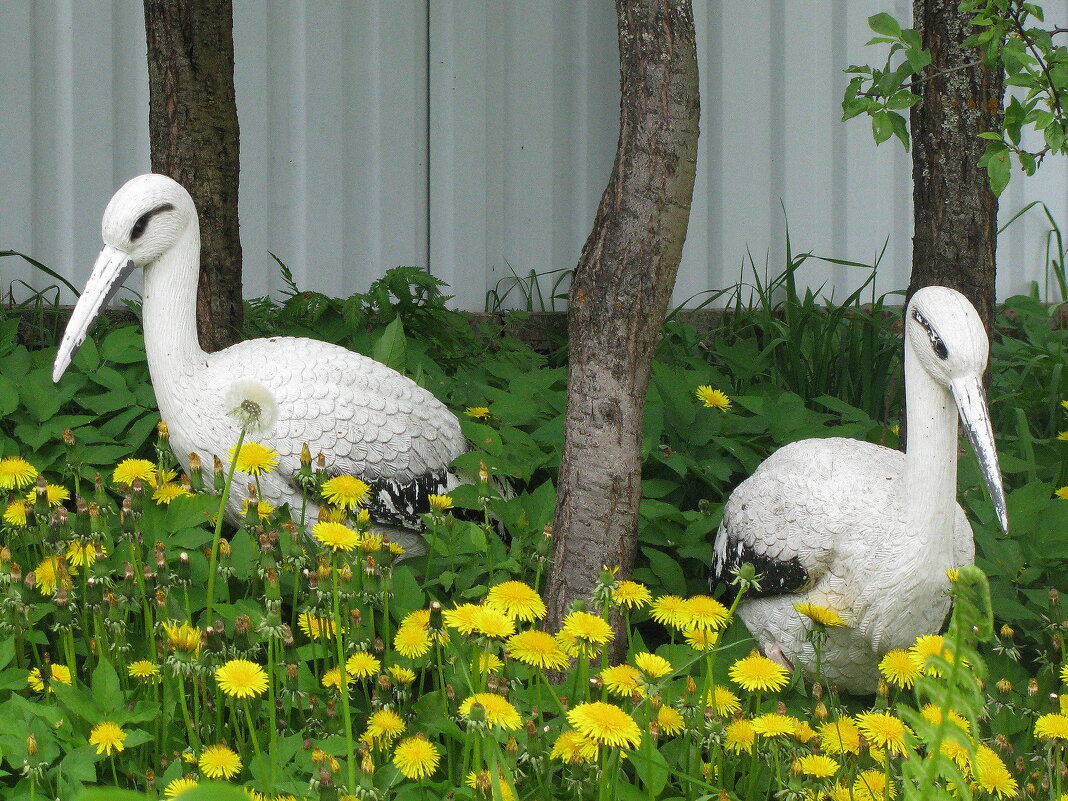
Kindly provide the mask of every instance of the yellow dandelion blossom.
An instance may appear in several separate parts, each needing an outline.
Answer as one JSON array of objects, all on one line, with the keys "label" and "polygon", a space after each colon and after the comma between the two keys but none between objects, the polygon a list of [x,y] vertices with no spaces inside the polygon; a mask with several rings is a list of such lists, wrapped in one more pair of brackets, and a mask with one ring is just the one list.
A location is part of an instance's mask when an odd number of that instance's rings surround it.
[{"label": "yellow dandelion blossom", "polygon": [[716,714],[723,716],[732,715],[741,711],[741,702],[737,695],[725,687],[719,686],[715,686],[709,690],[706,699],[706,705],[712,708]]},{"label": "yellow dandelion blossom", "polygon": [[974,762],[972,766],[972,771],[976,781],[984,791],[999,798],[1016,798],[1019,794],[1017,783],[998,754],[987,745],[981,744],[977,747]]},{"label": "yellow dandelion blossom", "polygon": [[574,730],[564,730],[556,739],[553,744],[550,755],[551,759],[558,759],[568,764],[575,764],[592,763],[597,759],[599,746],[596,741]]},{"label": "yellow dandelion blossom", "polygon": [[229,779],[241,772],[242,760],[238,754],[225,745],[220,744],[206,747],[199,756],[198,765],[202,774],[212,779]]},{"label": "yellow dandelion blossom", "polygon": [[164,797],[170,799],[178,799],[186,792],[195,788],[198,786],[198,782],[191,778],[187,777],[180,777],[173,780],[167,784],[164,790]]},{"label": "yellow dandelion blossom", "polygon": [[682,733],[685,727],[685,723],[683,717],[675,708],[665,705],[660,707],[657,713],[657,722],[661,733],[671,736],[676,736]]},{"label": "yellow dandelion blossom", "polygon": [[336,666],[326,671],[323,675],[320,680],[321,685],[325,688],[335,688],[340,690],[342,678],[340,671]]},{"label": "yellow dandelion blossom", "polygon": [[869,742],[894,754],[903,754],[906,748],[906,736],[912,732],[900,719],[887,712],[863,712],[856,715],[856,723]]},{"label": "yellow dandelion blossom", "polygon": [[887,779],[884,771],[878,770],[865,770],[860,773],[855,780],[852,788],[854,801],[883,801],[887,797],[891,799],[896,797],[896,788],[892,781],[887,787]]},{"label": "yellow dandelion blossom", "polygon": [[502,668],[504,664],[500,658],[493,654],[484,652],[479,655],[479,668],[482,674],[492,674],[497,672]]},{"label": "yellow dandelion blossom", "polygon": [[837,761],[830,757],[820,754],[810,754],[800,758],[799,763],[800,770],[803,775],[808,775],[817,778],[828,778],[834,776],[841,766]]},{"label": "yellow dandelion blossom", "polygon": [[428,653],[432,644],[430,635],[425,627],[417,625],[401,625],[394,636],[394,647],[397,652],[406,658],[413,659],[421,657]]},{"label": "yellow dandelion blossom", "polygon": [[507,641],[505,648],[508,656],[521,662],[538,668],[552,670],[559,670],[568,666],[569,658],[555,638],[547,633],[536,630],[526,630],[511,636]]},{"label": "yellow dandelion blossom", "polygon": [[418,779],[427,778],[434,773],[441,757],[440,753],[436,746],[420,734],[401,741],[394,751],[393,762],[402,775],[410,779]]},{"label": "yellow dandelion blossom", "polygon": [[17,499],[8,503],[2,519],[10,525],[21,528],[26,526],[28,521],[28,514],[30,507],[24,500]]},{"label": "yellow dandelion blossom", "polygon": [[[929,703],[920,708],[920,714],[925,720],[934,725],[938,725],[942,719],[942,713],[940,708],[933,703]],[[949,710],[948,715],[949,720],[964,732],[970,732],[970,724],[967,719],[962,716],[954,710]]]},{"label": "yellow dandelion blossom", "polygon": [[571,612],[563,619],[560,634],[560,642],[565,651],[572,656],[584,655],[591,656],[599,652],[601,647],[612,641],[614,633],[610,625],[601,617],[585,612]]},{"label": "yellow dandelion blossom", "polygon": [[395,665],[391,665],[388,670],[393,679],[400,684],[409,684],[415,681],[416,677],[415,672],[408,668]]},{"label": "yellow dandelion blossom", "polygon": [[1055,496],[1061,499],[1068,499],[1068,486],[1063,486],[1054,491]]},{"label": "yellow dandelion blossom", "polygon": [[515,707],[503,696],[496,693],[486,692],[473,695],[464,700],[459,707],[459,713],[470,719],[473,707],[477,704],[483,707],[485,720],[492,726],[497,726],[506,731],[518,730],[522,724],[520,716]]},{"label": "yellow dandelion blossom", "polygon": [[[274,506],[269,502],[261,500],[256,503],[255,513],[257,518],[262,521],[268,520],[274,511]],[[250,499],[245,497],[242,507],[241,514],[244,516],[248,514],[250,507]]]},{"label": "yellow dandelion blossom", "polygon": [[104,721],[94,726],[90,733],[88,740],[89,744],[96,747],[97,754],[105,754],[110,757],[113,751],[118,752],[125,750],[124,741],[128,734],[118,725],[113,722]]},{"label": "yellow dandelion blossom", "polygon": [[649,611],[649,616],[662,626],[669,626],[675,629],[686,628],[689,621],[689,613],[686,609],[686,601],[677,595],[662,595],[654,601]]},{"label": "yellow dandelion blossom", "polygon": [[321,543],[335,552],[340,551],[350,551],[357,547],[361,539],[357,532],[340,523],[328,521],[317,522],[313,528],[313,536]]},{"label": "yellow dandelion blossom", "polygon": [[480,607],[474,604],[466,603],[445,611],[443,613],[444,620],[447,625],[458,630],[463,635],[469,635],[475,632],[476,628],[475,618],[480,611]]},{"label": "yellow dandelion blossom", "polygon": [[103,544],[90,542],[85,543],[71,542],[67,549],[65,555],[67,562],[75,567],[90,567],[94,564],[98,557],[98,551],[102,556],[106,556],[107,551]]},{"label": "yellow dandelion blossom", "polygon": [[751,754],[756,734],[751,722],[744,718],[739,718],[728,724],[725,731],[724,747],[731,752],[738,754],[743,752]]},{"label": "yellow dandelion blossom", "polygon": [[952,663],[954,658],[951,652],[946,648],[943,635],[921,635],[908,651],[917,669],[927,675],[937,677],[942,675],[941,669],[931,662],[931,657],[938,656],[947,662]]},{"label": "yellow dandelion blossom", "polygon": [[59,683],[70,686],[72,682],[70,670],[67,666],[53,663],[49,666],[50,678],[47,684],[40,669],[36,668],[30,669],[27,679],[27,683],[35,692],[44,692],[49,693],[53,692],[52,688],[52,684]]},{"label": "yellow dandelion blossom", "polygon": [[670,674],[673,670],[671,663],[666,659],[658,655],[647,652],[640,652],[634,656],[633,661],[635,666],[650,679],[658,679]]},{"label": "yellow dandelion blossom", "polygon": [[427,498],[430,509],[435,511],[442,512],[452,509],[454,501],[452,497],[448,495],[428,494]]},{"label": "yellow dandelion blossom", "polygon": [[920,674],[919,668],[909,652],[902,649],[895,649],[888,652],[879,663],[879,669],[886,681],[901,688],[908,689],[912,687]]},{"label": "yellow dandelion blossom", "polygon": [[781,690],[788,684],[789,674],[785,668],[768,658],[755,652],[738,660],[729,668],[729,678],[748,692]]},{"label": "yellow dandelion blossom", "polygon": [[309,639],[316,640],[324,638],[331,639],[336,635],[337,627],[336,622],[331,618],[312,615],[306,612],[303,612],[298,615],[298,627]]},{"label": "yellow dandelion blossom", "polygon": [[0,489],[11,489],[18,490],[29,485],[36,479],[38,472],[28,461],[18,456],[8,456],[0,460]]},{"label": "yellow dandelion blossom", "polygon": [[1068,740],[1068,715],[1057,713],[1051,713],[1040,716],[1035,722],[1034,729],[1034,733],[1036,737],[1047,739],[1062,740]]},{"label": "yellow dandelion blossom", "polygon": [[69,590],[73,585],[70,576],[70,572],[66,568],[65,561],[61,562],[59,556],[46,556],[34,569],[35,586],[42,595],[52,595],[59,586]]},{"label": "yellow dandelion blossom", "polygon": [[465,779],[465,785],[477,791],[481,796],[491,799],[499,797],[500,801],[514,801],[515,797],[509,784],[502,772],[498,772],[498,777],[496,783],[496,792],[489,772],[484,770],[477,773],[473,771],[468,773]]},{"label": "yellow dandelion blossom", "polygon": [[701,385],[694,390],[694,394],[697,400],[701,402],[704,407],[709,408],[715,408],[724,411],[729,410],[732,405],[731,401],[727,395],[719,389],[715,389],[708,385]]},{"label": "yellow dandelion blossom", "polygon": [[366,730],[360,738],[372,746],[387,748],[406,730],[406,723],[393,709],[381,709],[375,711],[368,717]]},{"label": "yellow dandelion blossom", "polygon": [[636,748],[641,742],[641,731],[634,719],[620,707],[602,702],[578,704],[567,712],[568,721],[574,729],[601,744],[622,748]]},{"label": "yellow dandelion blossom", "polygon": [[321,493],[323,498],[336,507],[353,510],[365,505],[370,496],[370,486],[364,481],[359,478],[349,475],[340,475],[327,480],[323,483]]},{"label": "yellow dandelion blossom", "polygon": [[464,414],[472,418],[481,420],[490,417],[490,410],[488,407],[478,406],[473,407],[467,407]]},{"label": "yellow dandelion blossom", "polygon": [[641,674],[638,669],[627,664],[622,664],[603,669],[599,674],[605,688],[610,694],[626,698],[630,697],[636,693],[640,696],[644,696],[644,690],[638,680]]},{"label": "yellow dandelion blossom", "polygon": [[268,690],[268,677],[266,671],[258,664],[249,660],[237,659],[232,659],[215,669],[215,677],[221,691],[228,696],[239,698],[255,698]]},{"label": "yellow dandelion blossom", "polygon": [[364,651],[356,651],[346,660],[346,670],[352,676],[359,679],[368,678],[377,674],[381,665],[381,661],[371,654]]},{"label": "yellow dandelion blossom", "polygon": [[860,730],[850,718],[843,718],[823,723],[818,730],[820,737],[822,750],[827,753],[836,754],[850,753],[859,755],[860,749]]},{"label": "yellow dandelion blossom", "polygon": [[683,635],[686,642],[694,649],[698,651],[706,651],[714,649],[719,639],[719,633],[699,628],[689,628],[684,630]]},{"label": "yellow dandelion blossom", "polygon": [[[48,507],[53,508],[58,506],[70,499],[70,493],[67,488],[57,484],[46,483],[45,488],[45,497]],[[25,497],[26,501],[32,504],[36,501],[37,495],[37,488],[29,490]]]},{"label": "yellow dandelion blossom", "polygon": [[484,606],[478,606],[472,614],[471,619],[475,632],[489,638],[500,639],[512,636],[515,632],[515,625],[512,618],[501,611]]},{"label": "yellow dandelion blossom", "polygon": [[180,497],[189,497],[192,493],[185,489],[181,484],[173,483],[167,483],[162,485],[153,492],[152,499],[157,505],[168,505],[176,499]]},{"label": "yellow dandelion blossom", "polygon": [[696,595],[684,600],[684,611],[687,616],[684,628],[691,628],[706,631],[718,631],[725,627],[728,621],[729,613],[727,608],[718,601],[706,595]]},{"label": "yellow dandelion blossom", "polygon": [[159,681],[161,677],[160,668],[154,663],[147,660],[139,660],[132,663],[127,666],[127,672],[130,677],[149,683],[154,683]]},{"label": "yellow dandelion blossom", "polygon": [[766,713],[752,719],[751,724],[755,733],[767,738],[771,737],[793,735],[800,721],[793,717],[776,713]]},{"label": "yellow dandelion blossom", "polygon": [[382,549],[384,542],[384,538],[382,534],[377,532],[367,532],[359,536],[358,545],[359,549],[365,553],[375,553]]},{"label": "yellow dandelion blossom", "polygon": [[[239,472],[251,475],[258,475],[268,473],[276,466],[279,460],[278,452],[260,443],[253,441],[246,441],[241,446],[240,451],[236,452],[236,465],[235,469]],[[235,458],[236,447],[229,450],[230,458]]]},{"label": "yellow dandelion blossom", "polygon": [[613,601],[617,604],[632,609],[639,609],[651,603],[652,599],[651,593],[645,585],[631,580],[623,580],[618,582],[612,592]]},{"label": "yellow dandelion blossom", "polygon": [[200,650],[202,639],[200,630],[186,623],[175,621],[161,623],[171,651],[181,651],[198,654]]},{"label": "yellow dandelion blossom", "polygon": [[793,733],[794,738],[798,740],[801,744],[806,744],[810,741],[818,736],[814,730],[807,721],[799,721]]},{"label": "yellow dandelion blossom", "polygon": [[836,612],[829,608],[806,602],[794,604],[794,609],[801,614],[818,624],[829,627],[843,627],[847,626],[846,621]]},{"label": "yellow dandelion blossom", "polygon": [[1061,668],[1060,675],[1060,679],[1063,684],[1068,684],[1068,662]]},{"label": "yellow dandelion blossom", "polygon": [[535,590],[525,583],[520,581],[507,581],[491,588],[484,601],[485,605],[514,619],[529,622],[543,618],[546,613],[546,607],[541,597]]},{"label": "yellow dandelion blossom", "polygon": [[119,463],[113,472],[112,479],[113,483],[120,485],[131,486],[137,479],[149,485],[155,487],[157,482],[157,467],[155,463],[144,459],[126,459]]}]

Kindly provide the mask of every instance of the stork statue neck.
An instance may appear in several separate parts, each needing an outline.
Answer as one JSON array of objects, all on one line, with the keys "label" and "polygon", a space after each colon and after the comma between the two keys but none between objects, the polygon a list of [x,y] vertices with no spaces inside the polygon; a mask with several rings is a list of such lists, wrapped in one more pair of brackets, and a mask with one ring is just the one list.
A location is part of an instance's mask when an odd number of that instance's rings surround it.
[{"label": "stork statue neck", "polygon": [[922,366],[906,335],[905,348],[905,377],[907,408],[907,443],[904,474],[904,496],[906,507],[906,521],[920,546],[917,558],[942,560],[951,557],[953,552],[953,531],[956,509],[958,427],[956,406],[950,390],[935,380]]},{"label": "stork statue neck", "polygon": [[[177,375],[181,367],[202,361],[205,353],[200,346],[197,328],[196,314],[200,256],[200,238],[198,225],[194,220],[171,248],[144,269],[143,321],[147,356],[154,383],[158,383],[159,376],[167,374]],[[167,370],[159,370],[165,364]]]}]

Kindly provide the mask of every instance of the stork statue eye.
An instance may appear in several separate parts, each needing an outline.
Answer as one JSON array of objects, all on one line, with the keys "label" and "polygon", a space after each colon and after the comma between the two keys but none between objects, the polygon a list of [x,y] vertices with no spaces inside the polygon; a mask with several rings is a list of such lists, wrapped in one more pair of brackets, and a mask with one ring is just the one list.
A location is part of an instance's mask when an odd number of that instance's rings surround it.
[{"label": "stork statue eye", "polygon": [[930,341],[932,348],[939,359],[944,360],[948,359],[948,349],[943,341],[926,318],[917,310],[913,310],[912,316],[924,329]]},{"label": "stork statue eye", "polygon": [[144,213],[137,219],[132,228],[130,234],[130,241],[133,242],[140,238],[144,233],[150,220],[156,215],[163,212],[173,210],[174,206],[170,203],[166,203]]}]

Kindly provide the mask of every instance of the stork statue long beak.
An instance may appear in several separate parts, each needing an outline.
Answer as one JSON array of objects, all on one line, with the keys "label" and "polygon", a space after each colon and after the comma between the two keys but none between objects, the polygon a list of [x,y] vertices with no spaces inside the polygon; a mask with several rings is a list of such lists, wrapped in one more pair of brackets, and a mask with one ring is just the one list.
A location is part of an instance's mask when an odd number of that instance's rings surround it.
[{"label": "stork statue long beak", "polygon": [[950,389],[956,403],[960,418],[977,459],[1002,529],[1007,533],[1008,527],[1006,504],[997,454],[984,391],[979,376],[958,379],[951,382]]},{"label": "stork statue long beak", "polygon": [[54,382],[58,382],[70,364],[71,360],[86,337],[89,327],[100,311],[112,298],[136,266],[128,254],[110,246],[105,246],[98,257],[84,290],[72,313],[56,356],[52,377]]}]

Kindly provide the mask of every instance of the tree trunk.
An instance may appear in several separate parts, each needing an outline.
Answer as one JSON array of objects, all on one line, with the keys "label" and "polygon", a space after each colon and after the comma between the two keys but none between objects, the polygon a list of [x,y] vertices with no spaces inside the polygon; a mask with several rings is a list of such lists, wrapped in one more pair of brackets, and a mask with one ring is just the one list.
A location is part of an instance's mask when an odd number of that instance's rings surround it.
[{"label": "tree trunk", "polygon": [[925,285],[946,285],[963,293],[976,307],[989,333],[992,329],[995,294],[995,261],[998,201],[988,185],[986,171],[977,165],[986,145],[978,134],[999,129],[1002,114],[1003,72],[975,63],[980,51],[974,48],[964,48],[960,45],[973,31],[968,14],[958,11],[958,0],[913,0],[914,22],[933,58],[919,92],[922,99],[910,112],[913,147],[914,223],[913,265],[908,297]]},{"label": "tree trunk", "polygon": [[592,232],[583,249],[569,292],[569,384],[552,565],[547,588],[550,621],[559,622],[576,599],[588,597],[603,565],[620,566],[620,577],[631,573],[636,551],[641,472],[640,450],[643,414],[654,350],[672,292],[686,234],[695,176],[699,113],[699,90],[694,25],[690,0],[617,0],[621,90],[620,133],[613,171],[598,208]]},{"label": "tree trunk", "polygon": [[243,315],[241,266],[242,258],[238,224],[239,138],[234,82],[233,14],[231,0],[144,0],[149,69],[151,162],[153,171],[173,177],[189,191],[199,211],[202,241],[200,279],[198,290],[198,330],[201,346],[209,352],[221,349],[241,339]]}]

